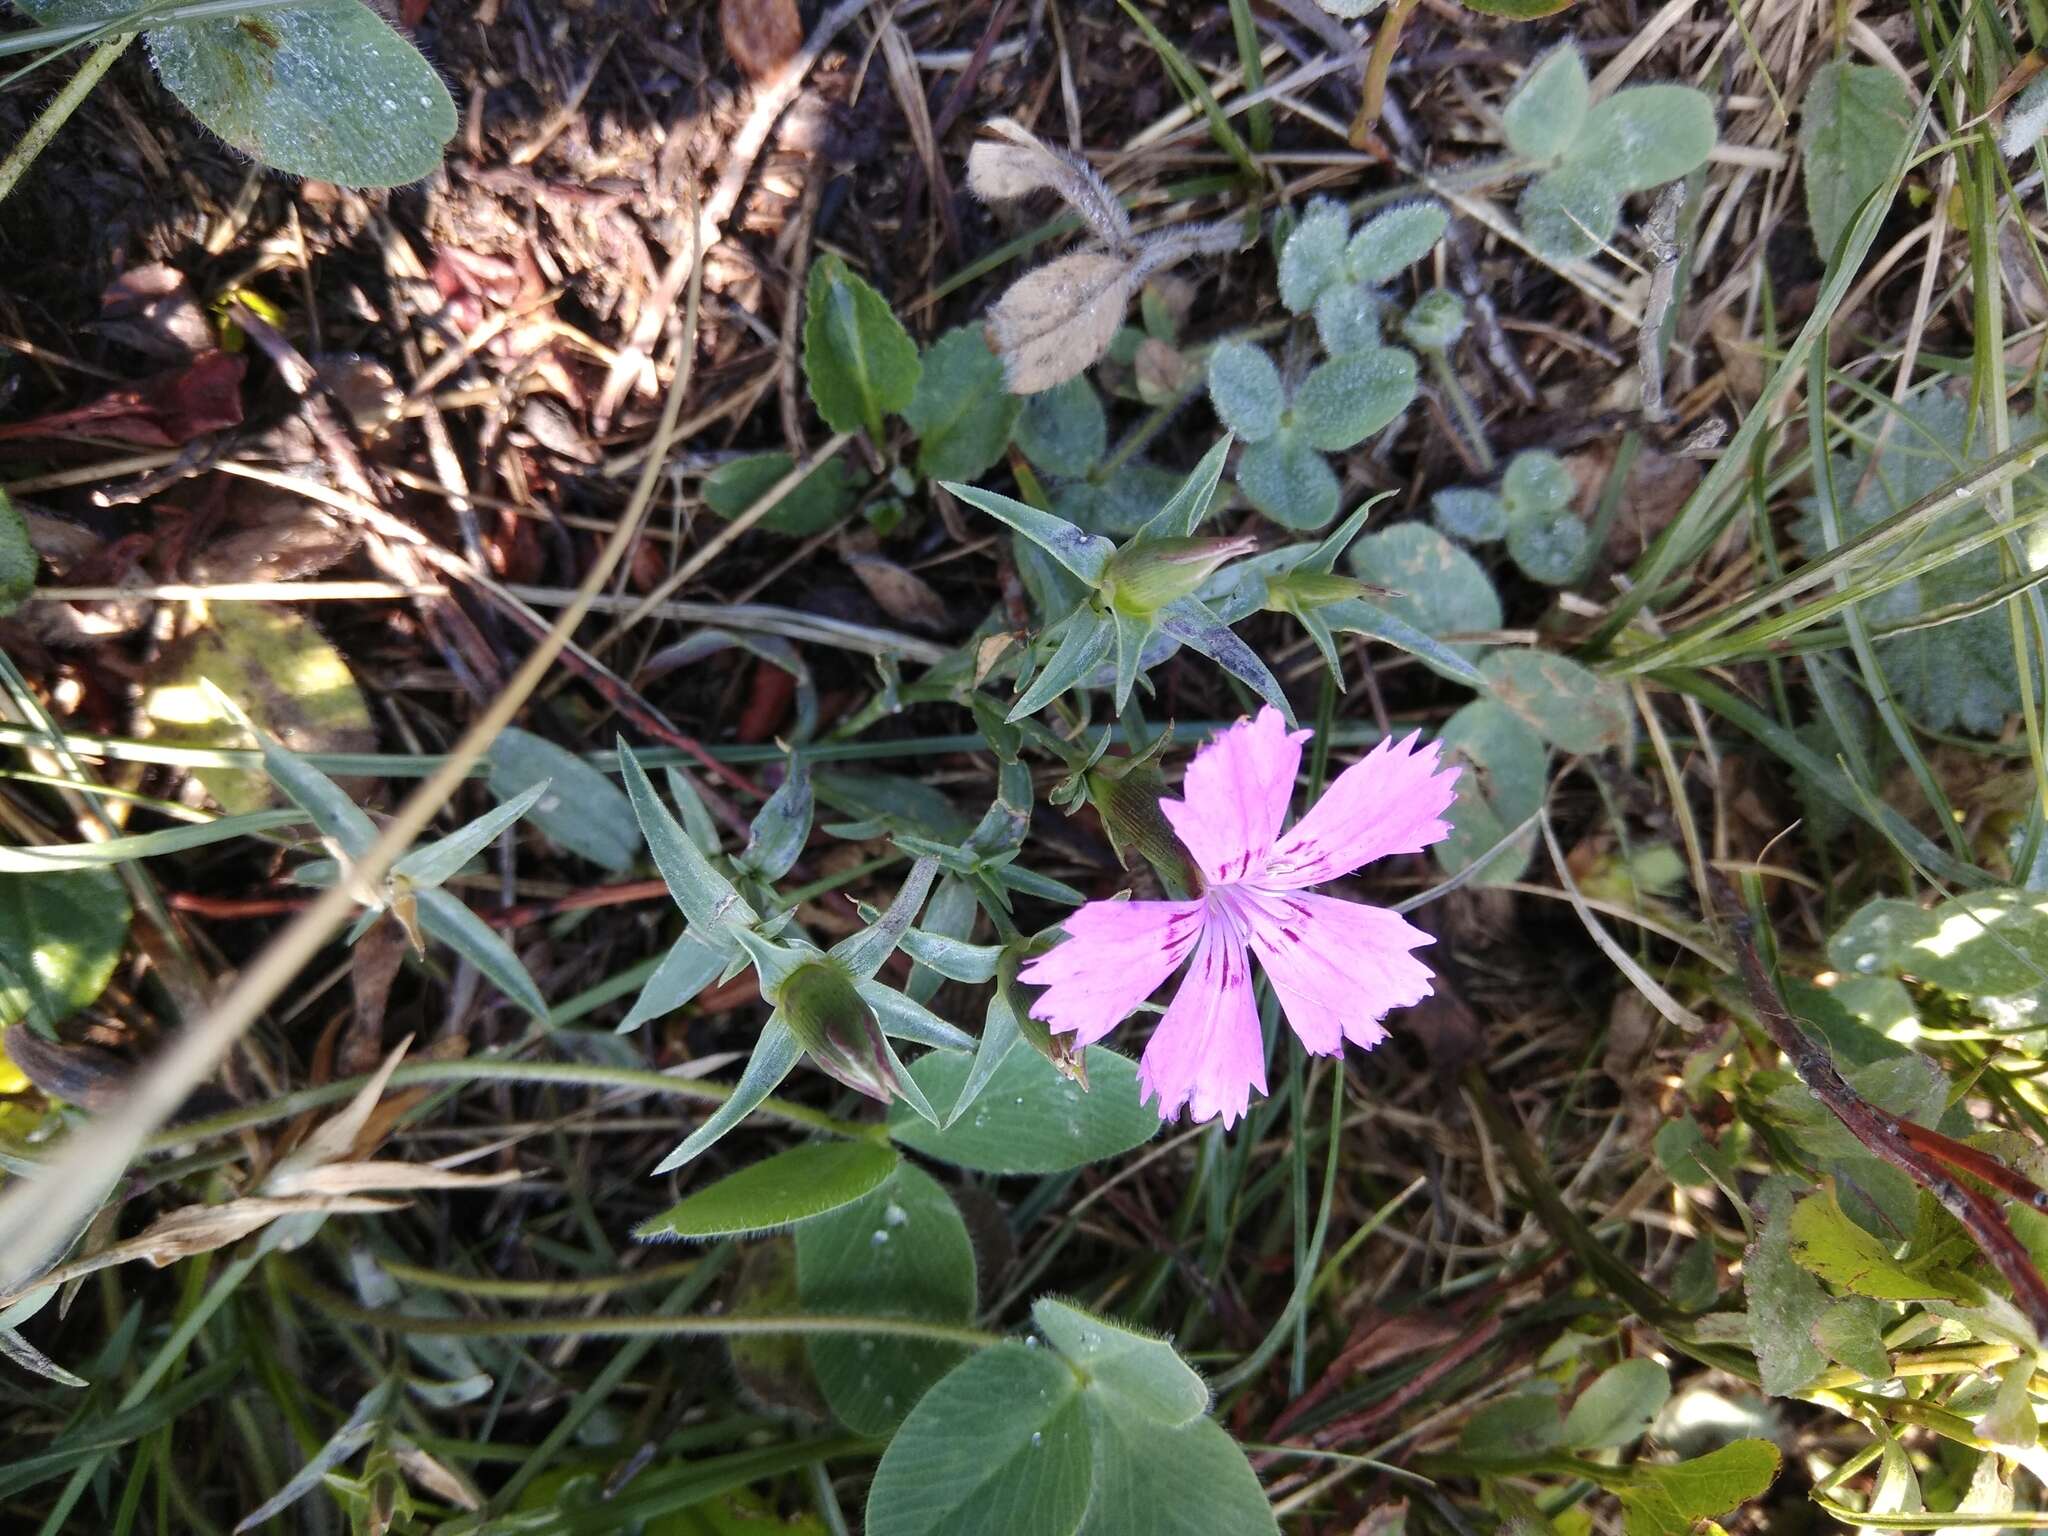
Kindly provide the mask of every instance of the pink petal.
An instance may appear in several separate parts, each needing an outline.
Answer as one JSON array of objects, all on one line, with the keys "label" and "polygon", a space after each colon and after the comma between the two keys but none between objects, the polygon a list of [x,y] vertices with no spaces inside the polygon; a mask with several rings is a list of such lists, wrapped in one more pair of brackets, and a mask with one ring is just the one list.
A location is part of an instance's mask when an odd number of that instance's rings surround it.
[{"label": "pink petal", "polygon": [[1172,1120],[1186,1106],[1195,1124],[1221,1116],[1228,1127],[1245,1113],[1251,1091],[1266,1092],[1264,1044],[1252,991],[1247,953],[1230,923],[1212,920],[1206,925],[1185,979],[1142,1055],[1139,1078],[1141,1102],[1157,1097],[1161,1120]]},{"label": "pink petal", "polygon": [[1251,721],[1240,720],[1217,734],[1195,755],[1186,772],[1182,800],[1162,799],[1160,808],[1212,886],[1241,879],[1261,868],[1285,820],[1300,759],[1301,743],[1313,733],[1304,730],[1288,733],[1281,713],[1267,705]]},{"label": "pink petal", "polygon": [[1273,888],[1294,889],[1327,882],[1383,857],[1419,851],[1448,835],[1450,826],[1441,816],[1455,798],[1454,784],[1460,769],[1439,770],[1440,742],[1418,747],[1419,731],[1399,743],[1383,740],[1367,756],[1341,773],[1312,808],[1273,851],[1258,884]]},{"label": "pink petal", "polygon": [[1077,1048],[1098,1041],[1150,997],[1186,957],[1203,929],[1203,902],[1115,901],[1090,902],[1061,921],[1067,939],[1050,951],[1027,962],[1018,972],[1020,981],[1047,989],[1029,1009],[1032,1017],[1046,1021],[1055,1032],[1073,1032]]},{"label": "pink petal", "polygon": [[1369,1049],[1387,1036],[1379,1021],[1392,1009],[1412,1005],[1432,993],[1433,973],[1409,952],[1434,940],[1394,912],[1359,903],[1298,891],[1241,888],[1228,894],[1293,1030],[1308,1052],[1337,1055],[1344,1040]]}]

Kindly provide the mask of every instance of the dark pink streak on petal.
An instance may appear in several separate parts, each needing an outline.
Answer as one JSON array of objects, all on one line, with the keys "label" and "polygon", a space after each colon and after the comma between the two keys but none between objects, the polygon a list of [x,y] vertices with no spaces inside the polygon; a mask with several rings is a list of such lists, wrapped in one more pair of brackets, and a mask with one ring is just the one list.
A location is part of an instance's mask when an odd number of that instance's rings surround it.
[{"label": "dark pink streak on petal", "polygon": [[1262,868],[1287,814],[1306,730],[1289,733],[1279,712],[1268,705],[1252,720],[1237,722],[1219,733],[1197,753],[1186,772],[1182,800],[1162,799],[1160,808],[1212,887],[1241,880]]},{"label": "dark pink streak on petal", "polygon": [[1271,888],[1302,888],[1335,879],[1379,858],[1420,851],[1449,834],[1449,824],[1440,817],[1453,801],[1458,768],[1440,769],[1438,742],[1419,747],[1418,732],[1399,743],[1384,741],[1337,777],[1317,803],[1277,846],[1255,883]]},{"label": "dark pink streak on petal", "polygon": [[1187,975],[1142,1056],[1139,1081],[1142,1101],[1156,1099],[1162,1120],[1174,1118],[1185,1106],[1196,1124],[1220,1116],[1229,1126],[1244,1114],[1252,1091],[1266,1092],[1264,1047],[1250,979],[1248,956],[1232,922],[1212,919],[1205,927]]},{"label": "dark pink streak on petal", "polygon": [[1229,894],[1290,1025],[1307,1051],[1334,1056],[1345,1040],[1367,1049],[1386,1037],[1379,1021],[1392,1009],[1413,1005],[1432,992],[1433,973],[1410,952],[1434,941],[1399,915],[1376,907],[1306,892],[1241,888]]},{"label": "dark pink streak on petal", "polygon": [[1020,981],[1047,989],[1029,1011],[1057,1032],[1074,1032],[1076,1046],[1085,1046],[1103,1037],[1151,996],[1193,949],[1203,928],[1203,902],[1103,901],[1086,904],[1061,922],[1067,939],[1047,953],[1029,961],[1018,971]]}]

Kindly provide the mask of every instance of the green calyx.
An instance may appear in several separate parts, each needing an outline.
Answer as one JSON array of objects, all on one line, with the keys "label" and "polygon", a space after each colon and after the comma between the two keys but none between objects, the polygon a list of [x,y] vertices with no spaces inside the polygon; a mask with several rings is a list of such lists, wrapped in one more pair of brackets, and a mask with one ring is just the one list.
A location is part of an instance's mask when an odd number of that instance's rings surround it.
[{"label": "green calyx", "polygon": [[861,998],[848,972],[831,959],[815,959],[798,965],[783,978],[772,999],[793,1034],[820,1068],[851,1089],[886,1103],[901,1092],[901,1080],[872,1008]]},{"label": "green calyx", "polygon": [[1194,594],[1224,563],[1257,547],[1249,535],[1224,538],[1190,536],[1140,539],[1117,551],[1108,561],[1096,588],[1103,602],[1115,613],[1136,618],[1149,618],[1172,603]]}]

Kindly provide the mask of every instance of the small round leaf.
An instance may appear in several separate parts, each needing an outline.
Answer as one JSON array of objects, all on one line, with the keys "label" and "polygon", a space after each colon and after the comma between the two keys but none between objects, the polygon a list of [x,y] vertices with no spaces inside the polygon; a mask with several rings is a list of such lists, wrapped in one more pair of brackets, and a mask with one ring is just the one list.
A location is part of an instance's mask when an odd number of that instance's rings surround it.
[{"label": "small round leaf", "polygon": [[1598,675],[1565,656],[1518,647],[1493,653],[1482,665],[1494,699],[1556,745],[1572,753],[1593,753],[1628,745],[1633,739],[1634,717],[1629,694],[1621,684]]},{"label": "small round leaf", "polygon": [[1282,526],[1300,530],[1315,530],[1326,526],[1338,512],[1340,487],[1335,473],[1299,431],[1290,428],[1245,449],[1237,469],[1238,486],[1254,507]]},{"label": "small round leaf", "polygon": [[[1362,580],[1391,590],[1396,596],[1377,600],[1384,609],[1433,637],[1499,630],[1503,623],[1503,608],[1490,578],[1472,555],[1426,524],[1410,521],[1367,536],[1354,545],[1347,558],[1354,574]],[[1475,643],[1453,646],[1467,661],[1477,656],[1482,648]]]},{"label": "small round leaf", "polygon": [[1490,542],[1504,538],[1508,528],[1507,509],[1501,498],[1490,492],[1474,488],[1455,488],[1437,492],[1430,498],[1434,519],[1438,528],[1451,537],[1468,544]]},{"label": "small round leaf", "polygon": [[1014,427],[1013,440],[1029,462],[1044,474],[1075,479],[1088,473],[1101,460],[1107,444],[1107,419],[1099,397],[1086,377],[1076,377],[1052,388],[1026,397]]},{"label": "small round leaf", "polygon": [[1626,88],[1592,107],[1570,155],[1571,162],[1595,168],[1605,180],[1627,192],[1654,187],[1681,178],[1704,164],[1714,148],[1717,130],[1712,104],[1703,92],[1671,83]]},{"label": "small round leaf", "polygon": [[1516,454],[1503,477],[1501,495],[1511,519],[1554,513],[1570,505],[1576,492],[1576,484],[1569,470],[1555,455],[1543,450],[1530,450]]},{"label": "small round leaf", "polygon": [[1280,298],[1286,309],[1297,315],[1309,312],[1327,288],[1344,280],[1344,252],[1349,229],[1349,213],[1343,206],[1325,199],[1311,204],[1281,250],[1278,277]]},{"label": "small round leaf", "polygon": [[[1031,1051],[1013,1050],[1001,1062],[963,1118],[941,1131],[899,1104],[892,1107],[889,1129],[896,1141],[925,1156],[980,1171],[995,1173],[1050,1173],[1116,1157],[1150,1140],[1160,1129],[1159,1115],[1139,1101],[1136,1066],[1107,1048],[1092,1047],[1083,1054],[1089,1089],[1057,1073],[1044,1058]],[[971,1057],[934,1051],[906,1069],[931,1102],[944,1111],[955,1103],[973,1066]]]},{"label": "small round leaf", "polygon": [[1382,344],[1379,316],[1382,301],[1372,288],[1346,280],[1326,288],[1314,306],[1315,325],[1326,354],[1332,357],[1375,349]]},{"label": "small round leaf", "polygon": [[1548,585],[1561,586],[1573,580],[1585,558],[1590,537],[1587,526],[1570,510],[1520,519],[1511,516],[1506,545],[1513,560],[1531,579]]}]

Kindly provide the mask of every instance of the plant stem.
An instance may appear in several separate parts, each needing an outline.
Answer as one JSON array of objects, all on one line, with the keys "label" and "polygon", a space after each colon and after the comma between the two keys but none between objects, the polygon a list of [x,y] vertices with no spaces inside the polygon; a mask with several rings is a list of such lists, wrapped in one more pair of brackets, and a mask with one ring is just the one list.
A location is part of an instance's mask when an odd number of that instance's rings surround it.
[{"label": "plant stem", "polygon": [[1441,349],[1425,352],[1439,386],[1449,400],[1483,473],[1492,473],[1497,462],[1484,433],[1484,429],[1472,400],[1457,379],[1445,353]]},{"label": "plant stem", "polygon": [[132,40],[132,34],[119,34],[100,44],[50,102],[0,164],[0,201],[4,201],[31,165]]}]

